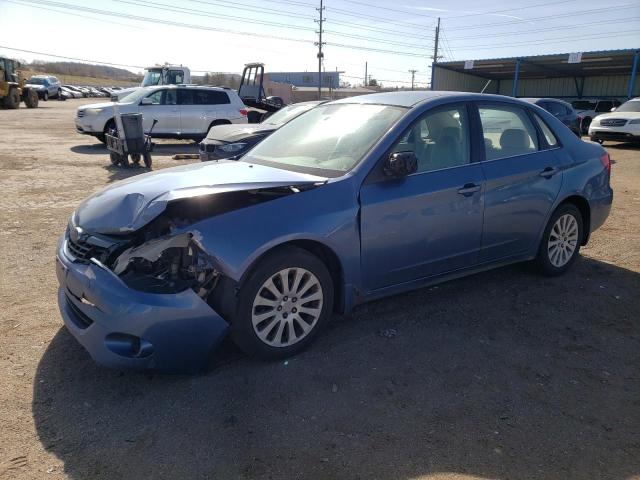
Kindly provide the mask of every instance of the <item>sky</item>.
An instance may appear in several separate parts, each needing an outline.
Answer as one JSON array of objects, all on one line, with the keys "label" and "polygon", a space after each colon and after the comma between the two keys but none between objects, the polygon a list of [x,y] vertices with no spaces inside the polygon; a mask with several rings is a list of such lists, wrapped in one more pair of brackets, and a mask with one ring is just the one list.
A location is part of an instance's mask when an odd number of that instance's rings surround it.
[{"label": "sky", "polygon": [[[257,61],[264,63],[266,71],[317,71],[319,0],[0,0],[0,55],[27,60],[65,60],[54,56],[116,64],[132,71],[140,71],[143,67],[166,62],[186,65],[194,72],[241,72],[244,64]],[[369,74],[385,86],[408,86],[411,82],[411,70],[416,70],[416,86],[425,87],[429,81],[437,19],[441,19],[439,61],[509,57],[513,56],[629,48],[640,48],[640,0],[513,0],[509,1],[445,0],[324,0],[323,17],[324,69],[344,72],[340,78],[354,85],[362,84],[366,61]]]}]

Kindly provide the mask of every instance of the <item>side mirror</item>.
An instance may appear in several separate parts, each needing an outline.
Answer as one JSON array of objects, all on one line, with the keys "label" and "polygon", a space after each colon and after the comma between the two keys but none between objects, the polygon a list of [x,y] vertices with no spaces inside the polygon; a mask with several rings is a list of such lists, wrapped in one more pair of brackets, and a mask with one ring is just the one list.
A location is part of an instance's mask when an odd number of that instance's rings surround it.
[{"label": "side mirror", "polygon": [[144,98],[142,98],[140,102],[140,105],[152,105],[153,103],[153,102],[150,98],[146,97]]},{"label": "side mirror", "polygon": [[385,175],[395,177],[401,177],[409,175],[417,171],[417,157],[413,151],[408,151],[404,152],[400,152],[392,153],[389,157],[384,168]]},{"label": "side mirror", "polygon": [[614,107],[610,109],[610,112],[612,112],[616,111],[617,107]]}]

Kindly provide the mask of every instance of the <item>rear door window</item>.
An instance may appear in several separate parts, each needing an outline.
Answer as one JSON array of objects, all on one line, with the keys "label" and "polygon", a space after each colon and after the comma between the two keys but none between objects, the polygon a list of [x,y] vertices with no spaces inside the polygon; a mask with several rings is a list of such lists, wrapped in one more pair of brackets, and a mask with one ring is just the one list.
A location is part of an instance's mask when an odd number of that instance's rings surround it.
[{"label": "rear door window", "polygon": [[479,110],[485,145],[485,160],[492,160],[528,154],[539,150],[537,133],[526,112],[522,108],[509,105],[479,105]]},{"label": "rear door window", "polygon": [[178,89],[178,94],[177,98],[178,100],[178,105],[193,105],[194,101],[193,90],[189,89]]}]

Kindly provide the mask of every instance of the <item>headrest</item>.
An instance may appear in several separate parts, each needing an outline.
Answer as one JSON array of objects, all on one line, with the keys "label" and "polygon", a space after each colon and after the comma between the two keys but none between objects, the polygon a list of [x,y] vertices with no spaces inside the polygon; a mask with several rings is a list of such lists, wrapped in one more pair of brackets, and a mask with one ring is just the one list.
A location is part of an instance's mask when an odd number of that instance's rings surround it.
[{"label": "headrest", "polygon": [[461,136],[461,129],[456,127],[444,127],[441,132],[440,139],[444,138],[445,137],[451,137],[456,143],[460,142]]},{"label": "headrest", "polygon": [[524,150],[529,148],[530,144],[529,135],[522,129],[518,129],[512,128],[510,129],[506,129],[502,134],[500,138],[500,146],[503,148],[522,149]]}]

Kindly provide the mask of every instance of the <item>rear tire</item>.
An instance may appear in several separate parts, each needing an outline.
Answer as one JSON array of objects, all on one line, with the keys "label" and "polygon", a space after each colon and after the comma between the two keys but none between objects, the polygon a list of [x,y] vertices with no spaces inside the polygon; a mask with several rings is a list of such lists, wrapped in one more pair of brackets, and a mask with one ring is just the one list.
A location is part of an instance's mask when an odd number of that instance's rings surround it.
[{"label": "rear tire", "polygon": [[556,209],[548,223],[543,234],[535,261],[541,273],[548,276],[554,276],[562,274],[568,270],[577,258],[584,236],[582,214],[574,204],[563,204]]},{"label": "rear tire", "polygon": [[20,102],[20,96],[16,88],[11,88],[8,93],[3,102],[6,109],[15,109],[19,108]]},{"label": "rear tire", "polygon": [[299,352],[310,344],[329,319],[333,308],[334,286],[327,268],[319,258],[302,249],[294,247],[285,247],[270,253],[254,267],[240,288],[236,307],[231,326],[231,335],[236,344],[248,355],[264,359],[286,358]]}]

